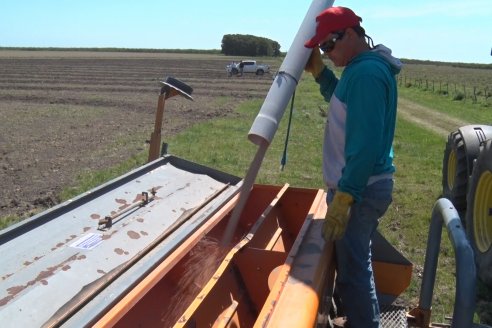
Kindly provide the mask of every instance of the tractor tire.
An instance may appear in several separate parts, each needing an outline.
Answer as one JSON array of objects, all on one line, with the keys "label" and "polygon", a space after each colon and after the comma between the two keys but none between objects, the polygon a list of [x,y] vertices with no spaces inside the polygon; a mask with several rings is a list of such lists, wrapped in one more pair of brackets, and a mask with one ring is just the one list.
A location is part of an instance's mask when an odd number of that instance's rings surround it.
[{"label": "tractor tire", "polygon": [[256,71],[256,75],[260,75],[260,76],[264,74],[264,70],[260,69]]},{"label": "tractor tire", "polygon": [[468,180],[468,166],[465,145],[463,137],[460,131],[455,131],[449,134],[444,154],[443,162],[442,175],[443,196],[451,201],[458,212],[465,212],[467,204],[466,200]]},{"label": "tractor tire", "polygon": [[475,254],[478,276],[487,286],[492,287],[492,140],[487,140],[474,165],[469,187],[467,212],[466,215],[467,235]]}]

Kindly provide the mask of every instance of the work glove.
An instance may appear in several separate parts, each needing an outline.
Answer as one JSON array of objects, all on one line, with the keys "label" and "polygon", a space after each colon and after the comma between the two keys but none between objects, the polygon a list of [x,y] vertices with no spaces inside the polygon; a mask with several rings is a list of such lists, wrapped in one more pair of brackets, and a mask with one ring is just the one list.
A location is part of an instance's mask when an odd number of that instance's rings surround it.
[{"label": "work glove", "polygon": [[350,212],[350,208],[354,201],[353,197],[349,194],[345,192],[337,191],[334,196],[333,200],[329,206],[328,209],[323,227],[323,236],[326,241],[332,241],[341,239],[346,229],[348,223]]},{"label": "work glove", "polygon": [[312,74],[314,78],[318,78],[320,74],[325,67],[325,65],[322,60],[321,55],[319,48],[317,46],[312,49],[312,52],[308,61],[305,66],[304,70],[311,73]]}]

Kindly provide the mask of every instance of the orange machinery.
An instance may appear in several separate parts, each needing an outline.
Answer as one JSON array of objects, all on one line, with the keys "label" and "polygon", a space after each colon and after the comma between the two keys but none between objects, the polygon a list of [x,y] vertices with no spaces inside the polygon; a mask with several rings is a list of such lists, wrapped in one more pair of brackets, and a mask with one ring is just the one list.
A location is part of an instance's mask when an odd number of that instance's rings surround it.
[{"label": "orange machinery", "polygon": [[[336,269],[332,244],[325,243],[320,232],[326,211],[325,192],[321,190],[282,186],[254,185],[243,210],[230,246],[220,246],[219,242],[239,197],[241,179],[170,155],[166,155],[142,167],[56,207],[0,232],[0,250],[2,257],[0,268],[0,315],[3,327],[37,326],[50,327],[294,327],[310,327],[327,319]],[[373,253],[376,285],[382,299],[389,304],[409,285],[412,265],[378,234],[373,243]]]}]

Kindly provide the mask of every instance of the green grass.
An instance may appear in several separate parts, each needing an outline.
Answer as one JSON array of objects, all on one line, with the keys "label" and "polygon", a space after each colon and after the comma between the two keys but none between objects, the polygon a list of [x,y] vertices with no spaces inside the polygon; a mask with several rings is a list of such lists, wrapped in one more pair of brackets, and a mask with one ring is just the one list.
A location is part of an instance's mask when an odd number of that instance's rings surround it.
[{"label": "green grass", "polygon": [[[321,164],[321,145],[325,119],[319,111],[318,106],[326,108],[321,97],[317,92],[312,90],[313,82],[303,82],[300,86],[295,99],[290,138],[288,144],[287,163],[283,171],[280,170],[280,163],[284,149],[290,104],[286,111],[272,143],[269,147],[256,181],[265,184],[280,184],[287,183],[298,186],[322,188],[323,184],[319,169]],[[237,109],[238,117],[213,120],[196,126],[170,140],[169,153],[243,177],[257,149],[247,138],[249,130],[264,100],[256,100],[242,103]]]},{"label": "green grass", "polygon": [[[441,193],[441,172],[444,143],[443,138],[408,122],[398,119],[394,145],[395,150],[396,180],[393,204],[381,222],[380,229],[385,237],[403,254],[414,263],[415,269],[410,288],[401,297],[412,306],[417,306],[429,224],[432,206]],[[280,162],[283,152],[289,112],[288,107],[273,141],[268,150],[256,181],[257,183],[279,185],[287,183],[295,187],[323,188],[321,169],[321,151],[326,109],[327,105],[319,94],[317,86],[309,76],[301,81],[296,92],[295,107],[293,112],[291,132],[288,147],[288,161],[283,171],[280,170]],[[243,177],[257,149],[247,138],[247,134],[264,100],[241,102],[234,117],[217,119],[196,125],[181,133],[165,141],[169,143],[169,153],[220,170]],[[452,314],[454,295],[455,272],[453,251],[444,231],[433,303],[433,321],[444,322],[444,317]],[[143,153],[114,168],[98,172],[86,173],[80,177],[78,185],[67,189],[62,194],[62,198],[67,199],[81,193],[144,163],[148,153]],[[413,90],[407,90],[401,93],[406,97],[416,97],[418,101],[430,106],[435,104],[438,110],[449,111],[458,116],[463,115],[469,120],[486,117],[472,112],[474,108],[452,108],[434,96],[412,94]]]}]

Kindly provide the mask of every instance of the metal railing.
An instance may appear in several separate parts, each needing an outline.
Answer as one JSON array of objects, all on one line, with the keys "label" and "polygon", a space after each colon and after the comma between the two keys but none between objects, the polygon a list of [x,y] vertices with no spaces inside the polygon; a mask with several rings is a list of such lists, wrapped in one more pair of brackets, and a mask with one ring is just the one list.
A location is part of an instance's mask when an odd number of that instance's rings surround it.
[{"label": "metal railing", "polygon": [[455,253],[456,274],[455,301],[451,327],[462,328],[471,327],[473,324],[473,319],[475,308],[476,284],[476,269],[473,251],[462,225],[457,211],[449,199],[441,198],[434,204],[429,231],[425,261],[419,303],[419,310],[424,313],[428,313],[427,324],[430,320],[431,306],[441,241],[442,226],[444,222]]}]

